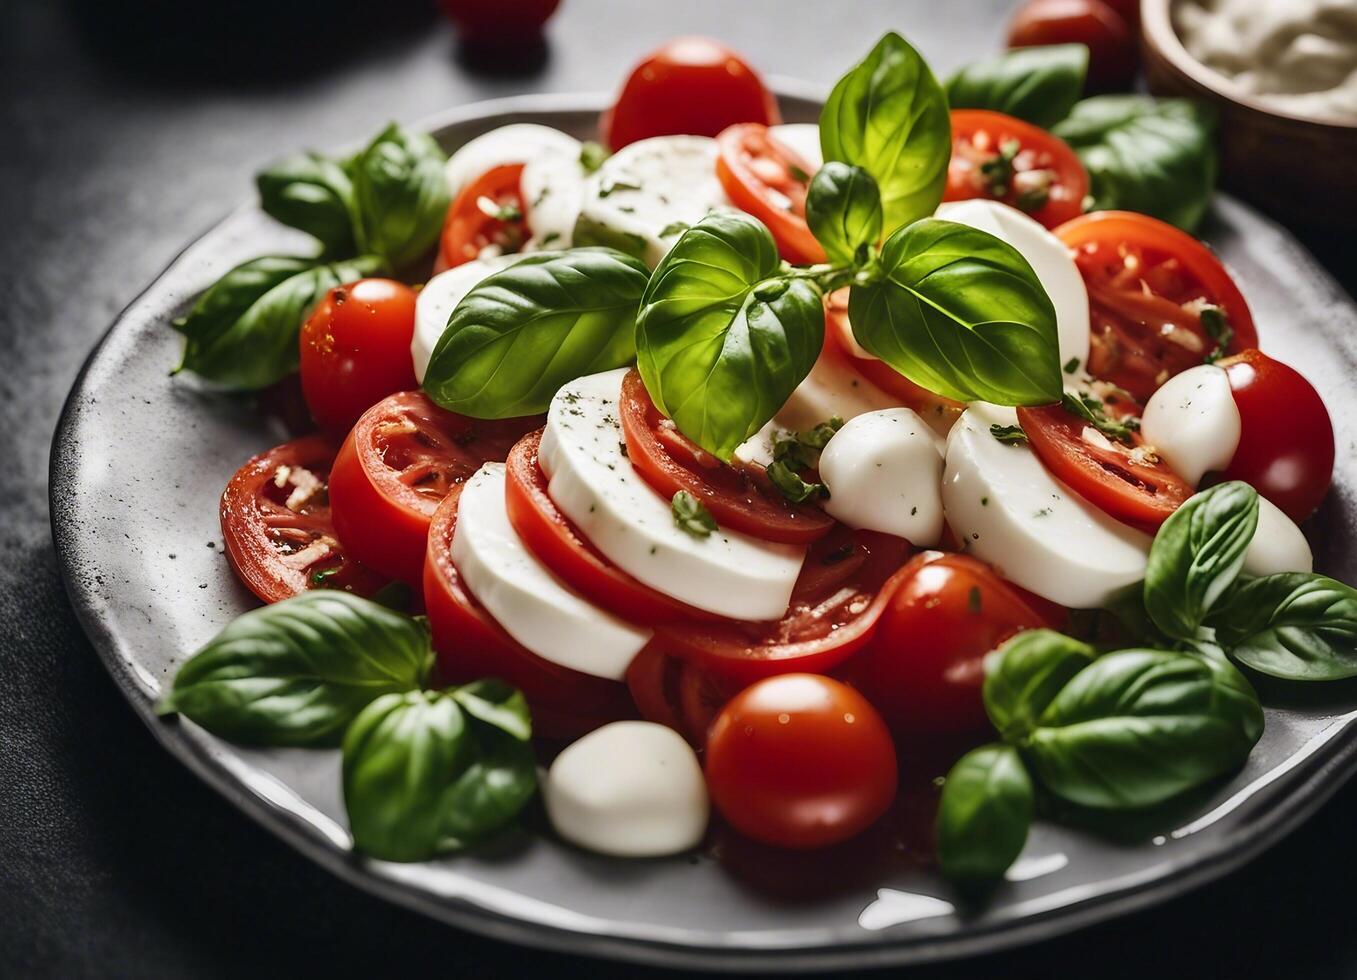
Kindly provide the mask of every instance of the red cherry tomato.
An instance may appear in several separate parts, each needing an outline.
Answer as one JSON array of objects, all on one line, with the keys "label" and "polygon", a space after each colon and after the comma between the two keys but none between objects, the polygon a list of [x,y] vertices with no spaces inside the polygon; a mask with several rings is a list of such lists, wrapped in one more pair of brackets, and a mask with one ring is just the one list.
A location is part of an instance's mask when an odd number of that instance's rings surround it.
[{"label": "red cherry tomato", "polygon": [[520,180],[524,165],[517,163],[496,166],[463,188],[449,209],[441,236],[439,252],[434,267],[435,273],[475,260],[487,246],[496,246],[504,253],[517,252],[529,236],[526,220],[526,208],[521,193]]},{"label": "red cherry tomato", "polygon": [[304,396],[313,418],[325,430],[345,434],[368,408],[388,395],[417,386],[410,349],[414,330],[415,292],[408,287],[391,279],[366,279],[331,290],[304,324],[300,334],[300,374]]},{"label": "red cherry tomato", "polygon": [[1224,475],[1226,479],[1244,480],[1298,523],[1310,515],[1321,503],[1331,485],[1335,454],[1334,434],[1330,417],[1320,396],[1302,374],[1253,348],[1222,361],[1241,417],[1240,444]]},{"label": "red cherry tomato", "polygon": [[835,680],[818,675],[796,673],[765,679],[740,692],[723,708],[712,727],[706,753],[705,773],[712,801],[727,822],[753,840],[785,848],[812,849],[830,845],[860,834],[890,808],[898,782],[895,750],[889,732],[877,712],[859,692]]},{"label": "red cherry tomato", "polygon": [[502,461],[521,434],[541,424],[540,419],[475,420],[440,409],[422,391],[396,393],[369,409],[356,424],[339,451],[331,474],[330,497],[336,527],[352,554],[375,569],[417,588],[421,582],[430,518],[451,489],[467,480],[485,461]]},{"label": "red cherry tomato", "polygon": [[1140,7],[1141,0],[1101,0],[1104,4],[1120,16],[1130,29],[1134,37],[1138,36],[1141,22]]},{"label": "red cherry tomato", "polygon": [[625,684],[574,671],[538,657],[513,639],[470,594],[453,564],[451,549],[462,485],[453,486],[433,516],[428,537],[428,551],[423,576],[424,598],[440,676],[445,683],[462,683],[486,677],[497,677],[518,688],[531,705],[534,734],[562,738],[576,737],[605,723],[634,715]]},{"label": "red cherry tomato", "polygon": [[960,109],[952,111],[953,148],[944,196],[946,202],[979,198],[1001,201],[1023,211],[1049,229],[1083,213],[1083,202],[1089,191],[1089,178],[1076,153],[1061,139],[1033,125],[1004,114],[986,110]]},{"label": "red cherry tomato", "polygon": [[1232,332],[1229,353],[1257,346],[1258,337],[1248,305],[1227,271],[1206,246],[1182,231],[1153,217],[1131,212],[1109,211],[1087,214],[1061,225],[1055,232],[1070,249],[1089,292],[1091,319],[1091,348],[1087,369],[1091,375],[1114,383],[1143,403],[1170,377],[1203,362],[1218,344],[1203,326],[1202,311],[1206,306],[1219,309]]},{"label": "red cherry tomato", "polygon": [[718,42],[704,37],[679,37],[667,43],[637,65],[628,78],[615,105],[604,113],[601,122],[601,139],[614,150],[653,136],[685,134],[715,137],[733,123],[755,122],[773,126],[782,120],[773,94],[765,87],[757,74],[734,52]]},{"label": "red cherry tomato", "polygon": [[286,443],[252,458],[233,476],[222,495],[220,519],[227,558],[240,580],[264,602],[276,602],[315,588],[332,588],[370,596],[387,583],[387,579],[353,559],[340,542],[331,519],[327,485],[336,450],[334,443],[321,435],[312,435]]},{"label": "red cherry tomato", "polygon": [[727,195],[734,205],[762,221],[772,233],[782,257],[793,264],[811,264],[825,261],[825,252],[809,229],[806,219],[806,194],[812,174],[811,166],[791,149],[775,140],[764,124],[743,122],[723,130],[718,137],[717,175]]},{"label": "red cherry tomato", "polygon": [[1137,39],[1127,21],[1103,0],[1029,0],[1017,13],[1010,25],[1008,43],[1010,47],[1040,46],[1067,43],[1081,43],[1089,48],[1088,88],[1097,92],[1128,88],[1135,77],[1139,59]]},{"label": "red cherry tomato", "polygon": [[447,17],[454,21],[464,42],[499,48],[513,47],[535,42],[540,39],[543,27],[558,7],[559,0],[447,0],[439,0],[439,4]]},{"label": "red cherry tomato", "polygon": [[620,419],[629,459],[639,474],[664,497],[670,498],[680,490],[687,490],[706,506],[719,525],[771,541],[805,543],[825,535],[834,525],[834,520],[814,505],[792,505],[770,488],[763,489],[750,471],[724,464],[690,442],[656,409],[637,371],[632,369],[622,381]]}]

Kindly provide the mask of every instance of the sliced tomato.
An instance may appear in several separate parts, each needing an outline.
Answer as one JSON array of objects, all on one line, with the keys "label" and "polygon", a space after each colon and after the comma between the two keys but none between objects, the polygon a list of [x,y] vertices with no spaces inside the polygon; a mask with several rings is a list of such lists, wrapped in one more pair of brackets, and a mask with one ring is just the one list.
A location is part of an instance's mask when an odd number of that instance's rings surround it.
[{"label": "sliced tomato", "polygon": [[461,484],[486,461],[502,461],[514,443],[526,432],[542,424],[540,419],[475,420],[441,409],[421,391],[393,394],[368,410],[350,432],[336,458],[331,478],[331,496],[335,525],[353,555],[383,573],[417,587],[421,581],[429,524],[435,510],[452,488]]},{"label": "sliced tomato", "polygon": [[[629,459],[639,474],[664,497],[669,498],[681,489],[689,492],[706,506],[719,525],[770,541],[806,543],[824,535],[834,526],[834,520],[816,505],[792,505],[773,490],[762,486],[750,471],[720,462],[689,441],[658,411],[645,388],[638,371],[632,369],[624,379],[621,391],[620,420]],[[665,447],[677,444],[676,453]]]},{"label": "sliced tomato", "polygon": [[944,198],[947,202],[979,198],[1001,201],[1025,212],[1049,229],[1080,215],[1089,187],[1088,175],[1074,150],[1059,138],[1039,127],[1004,114],[987,110],[959,109],[952,111],[953,147]]},{"label": "sliced tomato", "polygon": [[718,677],[665,652],[660,644],[650,643],[633,659],[626,676],[628,689],[642,718],[672,728],[699,750],[705,746],[710,728],[723,706],[743,688],[743,684]]},{"label": "sliced tomato", "polygon": [[315,588],[341,589],[369,597],[389,580],[356,560],[343,548],[331,518],[328,484],[336,452],[335,442],[317,434],[291,441],[252,458],[233,475],[222,496],[220,516],[226,555],[238,577],[260,599],[271,604]]},{"label": "sliced tomato", "polygon": [[494,167],[462,189],[451,206],[446,217],[434,270],[438,272],[477,259],[485,248],[494,246],[504,253],[517,252],[530,235],[526,221],[527,210],[522,195],[520,182],[524,164],[515,163]]},{"label": "sliced tomato", "polygon": [[1091,348],[1087,368],[1090,374],[1121,387],[1143,403],[1170,377],[1202,362],[1216,349],[1218,341],[1203,327],[1202,310],[1219,309],[1232,333],[1226,351],[1232,353],[1259,346],[1257,332],[1247,303],[1225,268],[1205,245],[1175,227],[1151,217],[1133,212],[1105,211],[1082,216],[1058,227],[1055,234],[1068,246],[1088,288],[1091,314]]},{"label": "sliced tomato", "polygon": [[810,264],[825,261],[825,252],[809,229],[806,218],[806,195],[812,173],[811,165],[792,150],[772,137],[767,126],[760,123],[740,123],[723,130],[718,137],[717,175],[727,195],[733,204],[763,222],[771,232],[784,259],[795,264]]},{"label": "sliced tomato", "polygon": [[445,683],[463,683],[485,677],[496,677],[520,689],[532,710],[534,734],[550,737],[572,738],[614,720],[634,716],[634,710],[625,684],[577,672],[539,657],[514,640],[470,594],[452,562],[451,549],[462,486],[453,486],[433,516],[423,577],[424,596],[440,677]]}]

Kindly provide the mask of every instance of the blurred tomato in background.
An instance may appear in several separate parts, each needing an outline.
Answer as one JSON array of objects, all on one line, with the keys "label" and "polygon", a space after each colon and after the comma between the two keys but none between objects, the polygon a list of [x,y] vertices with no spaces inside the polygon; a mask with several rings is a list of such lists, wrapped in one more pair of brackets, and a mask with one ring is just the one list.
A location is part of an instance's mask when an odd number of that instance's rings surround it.
[{"label": "blurred tomato in background", "polygon": [[462,41],[466,44],[498,48],[511,48],[535,44],[540,41],[544,26],[559,6],[559,0],[438,0],[440,8],[456,26]]},{"label": "blurred tomato in background", "polygon": [[1103,92],[1129,88],[1139,67],[1139,0],[1028,0],[1017,11],[1010,25],[1008,43],[1010,47],[1027,47],[1079,42],[1088,47],[1090,54],[1087,86],[1090,91]]}]

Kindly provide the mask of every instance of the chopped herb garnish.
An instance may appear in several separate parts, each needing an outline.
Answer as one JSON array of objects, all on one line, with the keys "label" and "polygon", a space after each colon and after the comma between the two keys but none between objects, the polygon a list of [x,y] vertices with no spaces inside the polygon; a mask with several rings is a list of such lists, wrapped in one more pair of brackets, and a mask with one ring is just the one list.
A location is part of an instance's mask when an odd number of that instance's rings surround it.
[{"label": "chopped herb garnish", "polygon": [[1021,148],[1019,141],[1010,139],[1001,143],[998,154],[982,163],[979,168],[984,188],[994,197],[999,198],[1007,195],[1014,175],[1014,160]]},{"label": "chopped herb garnish", "polygon": [[323,587],[329,579],[336,575],[340,571],[339,567],[332,567],[319,570],[311,575],[311,585],[314,587]]},{"label": "chopped herb garnish", "polygon": [[696,538],[705,538],[718,528],[717,523],[705,506],[686,490],[679,490],[674,495],[671,502],[671,509],[676,526],[686,533]]},{"label": "chopped herb garnish", "polygon": [[1073,374],[1078,371],[1081,363],[1080,359],[1077,357],[1073,357],[1063,365],[1063,369],[1066,374]]},{"label": "chopped herb garnish", "polygon": [[640,185],[624,181],[618,180],[609,184],[605,187],[601,187],[597,195],[600,199],[608,197],[615,192],[621,190],[631,190],[635,191],[641,189]]},{"label": "chopped herb garnish", "polygon": [[478,209],[487,216],[503,222],[510,223],[522,220],[523,216],[521,208],[516,204],[512,202],[500,204],[488,196],[480,196],[476,202]]},{"label": "chopped herb garnish", "polygon": [[989,496],[982,496],[980,500],[982,507],[987,507],[989,502]]},{"label": "chopped herb garnish", "polygon": [[1092,426],[1105,435],[1129,445],[1133,433],[1139,430],[1139,421],[1132,416],[1122,420],[1114,420],[1105,412],[1101,401],[1087,394],[1066,392],[1062,397],[1062,406],[1069,412]]},{"label": "chopped herb garnish", "polygon": [[1216,348],[1205,357],[1205,363],[1215,363],[1223,356],[1233,339],[1233,329],[1229,322],[1228,316],[1222,308],[1214,305],[1207,305],[1202,307],[1200,314],[1200,322],[1203,329],[1216,343]]},{"label": "chopped herb garnish", "polygon": [[688,223],[683,221],[673,221],[666,225],[660,232],[659,237],[664,238],[680,234],[687,230],[692,226]]},{"label": "chopped herb garnish", "polygon": [[797,182],[803,184],[808,184],[812,176],[794,163],[788,163],[787,168],[789,175]]},{"label": "chopped herb garnish", "polygon": [[586,173],[592,174],[598,170],[609,155],[607,149],[597,142],[588,141],[582,144],[579,157],[579,163]]},{"label": "chopped herb garnish", "polygon": [[1019,425],[1002,425],[995,423],[990,425],[990,433],[994,438],[1002,443],[1012,445],[1025,445],[1027,441],[1026,434]]},{"label": "chopped herb garnish", "polygon": [[765,469],[769,480],[785,499],[793,503],[804,503],[810,500],[828,496],[827,488],[822,483],[807,483],[784,459],[775,461]]}]

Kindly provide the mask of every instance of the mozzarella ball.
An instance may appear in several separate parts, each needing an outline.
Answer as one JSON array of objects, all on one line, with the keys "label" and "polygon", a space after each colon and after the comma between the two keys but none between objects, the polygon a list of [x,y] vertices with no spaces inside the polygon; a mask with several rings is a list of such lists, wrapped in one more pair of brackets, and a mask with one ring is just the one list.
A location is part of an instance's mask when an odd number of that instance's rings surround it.
[{"label": "mozzarella ball", "polygon": [[1143,412],[1141,423],[1141,436],[1177,474],[1196,487],[1207,472],[1225,470],[1236,452],[1240,439],[1241,421],[1226,372],[1216,365],[1204,364],[1189,369],[1171,378],[1152,395]]}]

